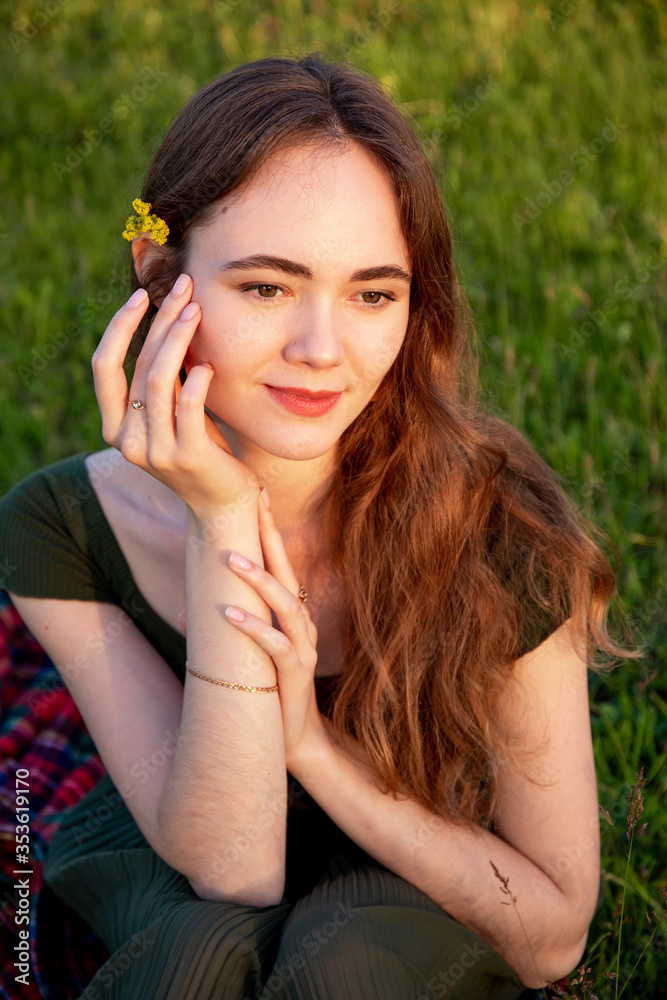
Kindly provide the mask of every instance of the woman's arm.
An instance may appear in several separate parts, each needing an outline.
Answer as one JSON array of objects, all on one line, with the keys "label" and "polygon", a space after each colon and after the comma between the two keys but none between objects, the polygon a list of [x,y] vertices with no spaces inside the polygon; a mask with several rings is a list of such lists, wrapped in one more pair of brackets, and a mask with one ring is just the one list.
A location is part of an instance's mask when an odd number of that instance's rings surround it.
[{"label": "woman's arm", "polygon": [[[55,663],[85,721],[107,770],[147,840],[164,860],[187,877],[200,896],[261,906],[279,902],[284,891],[286,808],[287,790],[278,694],[254,694],[215,686],[188,675],[185,688],[124,610],[110,604],[85,601],[28,598],[10,594],[18,612]],[[269,657],[231,627],[220,609],[230,602],[254,602],[256,614],[270,617],[262,600],[222,564],[220,556],[228,542],[226,530],[251,553],[259,549],[256,501],[216,534],[212,529],[194,550],[190,533],[187,594],[189,645],[193,668],[209,675],[263,686],[275,684],[275,671]],[[236,848],[242,837],[244,850]]]},{"label": "woman's arm", "polygon": [[[540,987],[567,974],[580,961],[599,892],[599,832],[598,805],[588,703],[587,668],[572,644],[570,624],[566,623],[543,643],[516,663],[513,681],[501,708],[517,746],[531,753],[547,746],[531,767],[531,775],[548,784],[543,787],[528,782],[521,772],[508,764],[500,777],[500,803],[495,834],[478,827],[460,827],[442,820],[411,798],[397,801],[381,792],[375,783],[330,736],[314,739],[290,765],[290,771],[339,827],[378,861],[428,894],[450,915],[480,935],[506,959],[527,987]],[[490,862],[508,879],[515,906],[504,892]]]},{"label": "woman's arm", "polygon": [[[187,874],[197,894],[207,899],[228,900],[261,906],[279,902],[284,894],[286,840],[287,780],[279,693],[256,693],[226,688],[186,674],[179,752],[167,779],[160,814],[164,836],[179,863],[174,866]],[[253,560],[263,561],[258,528],[258,493],[248,502],[205,522],[189,514],[186,560],[186,600],[189,666],[207,677],[267,688],[276,685],[276,671],[270,656],[234,628],[224,615],[226,606],[242,603],[268,624],[272,614],[262,599],[226,565],[232,549],[247,552]]]}]

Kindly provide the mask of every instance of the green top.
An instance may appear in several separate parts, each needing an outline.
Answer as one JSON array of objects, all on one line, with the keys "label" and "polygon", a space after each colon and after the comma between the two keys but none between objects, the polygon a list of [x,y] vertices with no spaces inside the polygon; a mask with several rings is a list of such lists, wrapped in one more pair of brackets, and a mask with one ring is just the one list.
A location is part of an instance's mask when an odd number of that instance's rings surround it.
[{"label": "green top", "polygon": [[[109,523],[99,503],[85,464],[89,452],[76,455],[36,471],[11,489],[0,501],[0,588],[23,596],[105,602],[121,606],[182,682],[185,678],[186,640],[183,634],[173,628],[152,609],[138,588]],[[332,686],[332,676],[315,677],[318,699],[325,700]]]},{"label": "green top", "polygon": [[[85,464],[86,453],[81,453],[36,471],[14,487],[0,501],[0,587],[23,596],[98,601],[121,606],[182,682],[185,676],[186,638],[156,614],[137,587],[124,556],[100,505]],[[508,586],[520,594],[526,606],[526,626],[520,650],[521,655],[540,644],[561,622],[549,617],[528,598],[523,580],[524,552],[506,554],[501,571]],[[335,676],[315,678],[319,697],[330,691]],[[496,545],[495,552],[504,551],[504,546]]]},{"label": "green top", "polygon": [[0,587],[23,596],[97,601],[119,605],[133,618],[138,627],[183,682],[185,673],[186,639],[154,612],[136,586],[128,565],[100,505],[88,474],[83,453],[53,464],[32,474],[7,493],[0,502]]}]

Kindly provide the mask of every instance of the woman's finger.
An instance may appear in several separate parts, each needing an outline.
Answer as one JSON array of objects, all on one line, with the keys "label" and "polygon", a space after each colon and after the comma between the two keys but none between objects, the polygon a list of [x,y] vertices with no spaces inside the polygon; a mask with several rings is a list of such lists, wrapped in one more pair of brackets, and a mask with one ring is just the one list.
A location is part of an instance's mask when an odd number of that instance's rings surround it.
[{"label": "woman's finger", "polygon": [[300,601],[302,612],[310,624],[310,631],[313,642],[317,641],[317,630],[311,618],[310,610],[305,601],[301,601],[300,597],[302,582],[297,578],[286,551],[281,533],[277,527],[270,509],[267,490],[264,486],[260,492],[259,511],[259,532],[263,555],[266,568],[273,577],[283,584],[288,591],[296,596]]},{"label": "woman's finger", "polygon": [[127,411],[127,381],[123,365],[131,340],[148,305],[149,299],[145,289],[138,289],[111,320],[92,358],[92,363],[95,391],[103,423],[103,437],[106,442],[113,445],[117,443],[119,432]]},{"label": "woman's finger", "polygon": [[186,380],[179,393],[176,420],[176,433],[179,448],[183,454],[194,458],[211,439],[218,446],[224,445],[224,450],[231,455],[231,449],[205,411],[205,403],[211,381],[215,372],[210,364],[202,363],[191,368]]},{"label": "woman's finger", "polygon": [[295,595],[269,572],[236,552],[231,552],[228,562],[229,566],[238,576],[246,579],[264,601],[274,612],[280,628],[293,644],[298,656],[303,659],[304,663],[312,657],[313,648],[317,638],[317,631],[304,606]]},{"label": "woman's finger", "polygon": [[201,319],[201,310],[197,303],[190,302],[182,311],[170,328],[169,332],[151,366],[146,379],[145,398],[147,409],[150,451],[154,456],[170,454],[173,448],[176,425],[176,395],[175,386],[189,344]]},{"label": "woman's finger", "polygon": [[277,630],[256,616],[238,607],[228,606],[225,612],[226,616],[239,630],[248,635],[271,657],[279,673],[286,679],[299,681],[305,685],[312,684],[317,658],[317,653],[312,643],[308,643],[307,648],[301,652],[287,634]]},{"label": "woman's finger", "polygon": [[268,506],[268,491],[264,486],[260,492],[258,516],[260,539],[265,565],[270,574],[295,596],[299,594],[300,586],[288,557],[281,534],[275,523],[271,510]]},{"label": "woman's finger", "polygon": [[193,288],[192,279],[186,274],[181,274],[158,310],[136,362],[131,388],[131,398],[145,399],[148,375],[173,326],[188,304]]}]

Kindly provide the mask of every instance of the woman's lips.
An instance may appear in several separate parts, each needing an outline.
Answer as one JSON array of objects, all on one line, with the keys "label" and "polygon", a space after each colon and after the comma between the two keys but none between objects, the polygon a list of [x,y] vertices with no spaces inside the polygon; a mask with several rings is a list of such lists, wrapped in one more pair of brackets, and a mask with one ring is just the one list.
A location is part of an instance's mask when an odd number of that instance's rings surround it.
[{"label": "woman's lips", "polygon": [[302,396],[286,390],[267,385],[265,386],[274,399],[291,412],[306,416],[315,416],[327,413],[335,406],[342,393],[337,393],[317,398]]}]

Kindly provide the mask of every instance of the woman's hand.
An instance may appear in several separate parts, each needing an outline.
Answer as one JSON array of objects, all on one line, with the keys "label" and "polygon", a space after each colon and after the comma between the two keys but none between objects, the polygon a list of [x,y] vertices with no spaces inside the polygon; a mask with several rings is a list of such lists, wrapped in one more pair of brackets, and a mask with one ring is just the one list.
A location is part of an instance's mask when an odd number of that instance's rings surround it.
[{"label": "woman's hand", "polygon": [[[193,366],[181,388],[179,375],[187,349],[201,319],[199,304],[190,301],[194,284],[189,276],[181,275],[159,309],[138,358],[128,398],[127,385],[123,364],[132,338],[149,302],[148,295],[142,290],[137,291],[111,320],[92,359],[96,394],[103,420],[103,438],[129,461],[150,473],[180,496],[197,517],[212,516],[250,491],[258,492],[259,485],[253,472],[234,457],[223,436],[203,408],[214,371],[209,364]],[[138,410],[129,404],[130,400],[138,400],[146,405]]]},{"label": "woman's hand", "polygon": [[[306,605],[298,600],[299,585],[271,513],[260,499],[258,506],[259,531],[266,570],[250,561],[250,569],[244,569],[233,563],[234,552],[230,555],[229,566],[252,586],[274,612],[280,631],[242,609],[229,607],[225,610],[229,620],[241,631],[252,638],[260,648],[271,656],[276,667],[283,726],[286,766],[288,771],[296,761],[306,759],[328,740],[326,722],[318,709],[314,677],[317,660],[317,631]],[[244,621],[236,621],[228,615],[237,611],[244,615]]]}]

